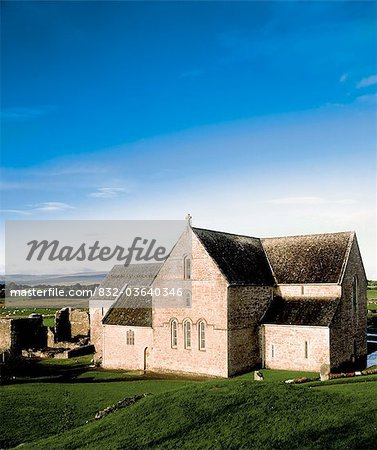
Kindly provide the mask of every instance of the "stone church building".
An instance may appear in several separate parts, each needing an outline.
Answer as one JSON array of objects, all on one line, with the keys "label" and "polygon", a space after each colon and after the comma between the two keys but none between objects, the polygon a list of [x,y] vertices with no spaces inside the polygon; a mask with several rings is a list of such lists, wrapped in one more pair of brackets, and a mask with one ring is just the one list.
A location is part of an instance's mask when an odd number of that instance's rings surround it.
[{"label": "stone church building", "polygon": [[[91,339],[96,349],[96,354],[103,367],[136,370],[164,371],[226,377],[261,367],[319,372],[322,365],[329,365],[332,371],[365,366],[367,350],[366,335],[366,277],[355,233],[347,232],[263,239],[197,228],[188,226],[164,262],[160,264],[115,265],[101,285],[102,291],[115,289],[121,292],[110,307],[103,307],[105,297],[98,294],[91,300]],[[167,282],[170,286],[175,281],[188,287],[178,303],[156,304],[153,299],[154,292],[141,295],[135,287],[145,286],[153,288]],[[132,295],[123,294],[128,286]]]}]

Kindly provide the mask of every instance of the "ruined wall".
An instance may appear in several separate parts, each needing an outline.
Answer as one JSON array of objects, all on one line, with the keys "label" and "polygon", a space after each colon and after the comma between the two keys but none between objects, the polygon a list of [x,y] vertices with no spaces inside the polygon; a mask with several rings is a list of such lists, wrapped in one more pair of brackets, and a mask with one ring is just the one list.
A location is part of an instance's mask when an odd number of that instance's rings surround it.
[{"label": "ruined wall", "polygon": [[55,338],[56,342],[69,341],[71,338],[71,325],[69,319],[69,309],[70,308],[66,307],[59,310],[55,312]]},{"label": "ruined wall", "polygon": [[43,319],[41,315],[37,317],[17,318],[12,319],[10,318],[0,319],[0,353],[5,352],[9,352],[15,356],[20,356],[23,349],[39,349],[47,346],[47,328],[43,326]]},{"label": "ruined wall", "polygon": [[[182,306],[161,308],[156,305],[153,309],[153,347],[150,360],[150,369],[158,371],[171,371],[228,377],[227,346],[227,282],[194,233],[189,228],[184,236],[180,239],[162,268],[156,279],[156,284],[166,280],[177,280],[177,286],[182,281],[184,272],[183,257],[190,247],[192,258],[192,277],[186,287],[192,291],[190,307]],[[191,324],[191,348],[184,348],[184,337],[183,324],[185,320],[189,320]],[[205,337],[206,343],[204,351],[199,349],[199,335],[198,324],[202,319],[205,323]],[[177,341],[177,348],[172,348],[171,341],[171,319],[176,319],[178,323]]]},{"label": "ruined wall", "polygon": [[83,310],[66,307],[67,308],[63,308],[56,312],[55,317],[55,342],[66,342],[76,338],[89,336],[90,332],[90,321],[89,312]]},{"label": "ruined wall", "polygon": [[261,343],[259,337],[259,322],[266,310],[271,300],[272,294],[272,287],[262,286],[232,286],[228,288],[228,371],[229,375],[247,371],[260,366],[262,362],[261,357]]},{"label": "ruined wall", "polygon": [[[330,328],[331,348],[331,371],[347,370],[355,368],[365,368],[366,363],[367,347],[366,329],[367,325],[367,282],[357,241],[355,236],[351,248],[349,258],[341,285],[342,292],[340,304]],[[358,300],[356,309],[353,307],[352,296],[352,287],[354,275],[358,279],[357,288]]]},{"label": "ruined wall", "polygon": [[[321,365],[330,363],[329,328],[325,327],[285,325],[263,325],[261,328],[261,338],[264,342],[264,367],[272,369],[319,372]],[[307,347],[304,343],[307,342]]]},{"label": "ruined wall", "polygon": [[47,346],[47,327],[43,327],[43,318],[41,315],[37,317],[17,318],[12,320],[12,333],[14,337],[14,347],[22,349],[38,349],[43,348]]},{"label": "ruined wall", "polygon": [[[148,370],[150,351],[153,340],[153,332],[151,328],[143,327],[132,327],[116,325],[103,325],[103,334],[104,344],[102,358],[102,365],[106,368],[134,370]],[[132,330],[134,334],[134,345],[127,344],[127,331]]]},{"label": "ruined wall", "polygon": [[0,353],[6,352],[10,351],[12,346],[11,331],[11,319],[0,319]]},{"label": "ruined wall", "polygon": [[71,334],[72,338],[84,336],[89,336],[90,332],[89,314],[87,311],[78,309],[70,309],[69,319],[71,324]]}]

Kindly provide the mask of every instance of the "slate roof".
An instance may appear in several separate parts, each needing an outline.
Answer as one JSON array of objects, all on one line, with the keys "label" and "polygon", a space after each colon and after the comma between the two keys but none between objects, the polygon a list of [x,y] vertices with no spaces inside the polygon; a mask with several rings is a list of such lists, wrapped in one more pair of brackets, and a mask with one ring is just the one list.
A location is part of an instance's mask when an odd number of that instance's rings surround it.
[{"label": "slate roof", "polygon": [[152,297],[149,295],[135,295],[134,289],[130,290],[132,295],[126,295],[125,287],[149,287],[162,265],[161,263],[146,264],[132,264],[127,267],[123,265],[115,265],[100,287],[104,288],[118,286],[123,292],[109,310],[103,319],[104,324],[112,325],[135,326],[152,327]]},{"label": "slate roof", "polygon": [[348,252],[354,236],[354,232],[343,232],[339,233],[321,234],[261,239],[261,241],[278,284],[334,283],[339,283],[343,272],[344,265],[348,256]]},{"label": "slate roof", "polygon": [[[348,257],[350,247],[353,241],[354,233],[350,232],[271,238],[264,239],[197,228],[191,228],[230,285],[249,285],[272,286],[277,284],[339,283]],[[339,302],[339,298],[309,298],[303,297],[286,299],[275,297],[263,318],[263,323],[328,326],[334,315]],[[152,327],[152,296],[128,296],[124,294],[119,297],[103,319],[103,324]],[[126,286],[150,286],[162,264],[153,263],[149,264],[134,264],[127,267],[120,265],[114,266],[100,286],[104,288],[116,288],[120,290]],[[93,300],[107,298],[96,296]]]},{"label": "slate roof", "polygon": [[269,285],[271,286],[275,284],[270,267],[261,243],[260,239],[252,237],[233,234],[197,228],[191,228],[196,235],[227,280],[230,284],[253,285]]},{"label": "slate roof", "polygon": [[112,308],[104,318],[103,323],[107,325],[137,326],[142,327],[152,327],[152,307],[147,307],[143,308],[141,307],[139,308]]},{"label": "slate roof", "polygon": [[275,297],[272,301],[267,311],[262,319],[262,324],[293,325],[328,326],[329,326],[333,318],[341,298],[310,298],[302,297],[285,299],[281,297]]}]

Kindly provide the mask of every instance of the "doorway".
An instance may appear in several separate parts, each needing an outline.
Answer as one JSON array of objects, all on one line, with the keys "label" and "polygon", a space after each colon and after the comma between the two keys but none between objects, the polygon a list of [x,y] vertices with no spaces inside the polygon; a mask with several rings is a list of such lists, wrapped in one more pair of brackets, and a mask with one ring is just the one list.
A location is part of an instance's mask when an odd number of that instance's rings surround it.
[{"label": "doorway", "polygon": [[144,350],[144,371],[147,371],[148,369],[148,361],[149,353],[149,349],[147,346]]}]

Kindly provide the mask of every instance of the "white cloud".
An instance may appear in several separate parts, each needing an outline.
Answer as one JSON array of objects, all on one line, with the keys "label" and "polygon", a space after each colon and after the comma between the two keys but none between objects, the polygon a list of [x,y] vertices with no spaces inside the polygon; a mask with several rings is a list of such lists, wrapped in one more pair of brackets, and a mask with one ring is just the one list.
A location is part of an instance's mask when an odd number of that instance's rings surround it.
[{"label": "white cloud", "polygon": [[377,84],[377,73],[376,75],[372,75],[368,77],[362,79],[357,83],[356,87],[358,88],[362,88],[370,86]]},{"label": "white cloud", "polygon": [[1,213],[9,214],[28,215],[32,215],[37,212],[57,212],[69,210],[74,208],[74,207],[65,203],[59,202],[44,202],[42,203],[26,205],[27,209],[6,209],[0,210]]},{"label": "white cloud", "polygon": [[63,211],[69,209],[73,209],[73,207],[65,203],[59,202],[45,202],[43,203],[35,204],[33,209],[37,211],[43,211],[47,212],[58,211]]},{"label": "white cloud", "polygon": [[367,103],[367,102],[372,103],[377,100],[377,93],[372,93],[374,94],[368,94],[360,96],[359,95],[356,99],[357,101]]},{"label": "white cloud", "polygon": [[1,213],[8,214],[6,213],[12,214],[29,215],[32,213],[30,211],[15,209],[2,209],[4,210],[0,210]]},{"label": "white cloud", "polygon": [[348,73],[343,73],[340,78],[339,81],[339,82],[343,83],[344,82],[348,79]]},{"label": "white cloud", "polygon": [[98,188],[97,191],[90,193],[89,196],[96,198],[114,198],[127,191],[123,188],[114,188],[106,187],[104,188]]},{"label": "white cloud", "polygon": [[273,199],[268,201],[268,203],[279,204],[305,205],[326,204],[342,204],[344,205],[357,203],[351,199],[329,200],[325,199],[321,197],[313,196],[302,196],[300,197],[286,197]]}]

